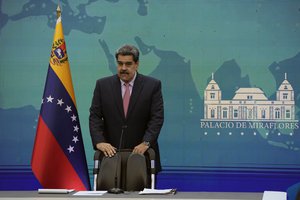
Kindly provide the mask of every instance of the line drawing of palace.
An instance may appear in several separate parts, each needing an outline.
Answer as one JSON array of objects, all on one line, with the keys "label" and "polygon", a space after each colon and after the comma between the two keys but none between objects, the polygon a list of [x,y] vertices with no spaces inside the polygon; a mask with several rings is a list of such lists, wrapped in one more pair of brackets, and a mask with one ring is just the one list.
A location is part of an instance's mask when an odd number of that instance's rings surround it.
[{"label": "line drawing of palace", "polygon": [[286,122],[284,121],[293,122],[299,122],[295,118],[295,109],[294,92],[293,88],[287,79],[287,73],[285,73],[285,78],[279,87],[276,93],[276,100],[268,100],[264,93],[261,89],[256,87],[246,88],[240,88],[234,92],[235,94],[232,100],[222,100],[222,92],[218,84],[214,79],[214,75],[212,72],[212,80],[208,84],[204,92],[204,118],[200,121],[265,121]]}]

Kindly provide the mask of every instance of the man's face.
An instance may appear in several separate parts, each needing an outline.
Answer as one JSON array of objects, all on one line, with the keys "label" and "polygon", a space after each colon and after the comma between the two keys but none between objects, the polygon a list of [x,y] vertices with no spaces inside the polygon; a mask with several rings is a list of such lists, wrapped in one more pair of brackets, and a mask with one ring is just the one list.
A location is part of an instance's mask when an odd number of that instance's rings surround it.
[{"label": "man's face", "polygon": [[132,80],[134,76],[136,71],[137,71],[139,62],[134,62],[133,57],[132,55],[118,55],[117,61],[117,65],[118,75],[121,80],[127,83],[131,81]]}]

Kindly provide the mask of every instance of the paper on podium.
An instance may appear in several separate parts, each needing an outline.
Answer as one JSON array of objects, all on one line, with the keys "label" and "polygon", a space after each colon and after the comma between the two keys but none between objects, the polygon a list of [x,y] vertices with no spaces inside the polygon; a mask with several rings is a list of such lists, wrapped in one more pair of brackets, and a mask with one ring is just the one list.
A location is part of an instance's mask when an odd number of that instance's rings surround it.
[{"label": "paper on podium", "polygon": [[174,194],[176,193],[176,189],[152,189],[144,188],[144,190],[139,192],[139,194],[143,195],[148,194]]},{"label": "paper on podium", "polygon": [[66,194],[74,191],[74,189],[38,189],[38,193],[43,194]]},{"label": "paper on podium", "polygon": [[264,191],[263,198],[262,200],[287,200],[287,194],[286,192],[274,191]]},{"label": "paper on podium", "polygon": [[108,192],[106,191],[79,191],[73,194],[75,196],[101,196],[106,193]]}]

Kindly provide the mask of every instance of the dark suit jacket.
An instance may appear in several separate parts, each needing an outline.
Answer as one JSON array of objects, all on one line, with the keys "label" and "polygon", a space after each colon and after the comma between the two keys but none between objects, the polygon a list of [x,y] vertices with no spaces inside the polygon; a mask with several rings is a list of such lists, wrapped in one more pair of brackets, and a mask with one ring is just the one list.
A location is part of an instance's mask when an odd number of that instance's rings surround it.
[{"label": "dark suit jacket", "polygon": [[[111,143],[114,147],[119,148],[119,146],[124,149],[128,148],[132,149],[137,145],[144,141],[149,141],[156,154],[156,167],[157,171],[161,170],[159,151],[157,140],[164,120],[164,111],[162,94],[161,89],[161,83],[159,80],[137,73],[130,99],[127,116],[124,115],[121,90],[121,83],[119,77],[115,75],[97,80],[91,107],[89,120],[90,132],[93,144],[95,149],[96,143],[105,142]],[[125,124],[126,127],[123,134],[122,143],[120,146],[120,139],[122,128]]]}]

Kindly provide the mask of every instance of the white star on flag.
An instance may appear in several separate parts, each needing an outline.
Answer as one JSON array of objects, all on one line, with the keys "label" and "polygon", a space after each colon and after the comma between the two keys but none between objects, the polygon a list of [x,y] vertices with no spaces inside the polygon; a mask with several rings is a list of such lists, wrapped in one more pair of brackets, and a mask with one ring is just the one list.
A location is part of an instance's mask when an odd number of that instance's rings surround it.
[{"label": "white star on flag", "polygon": [[67,105],[67,107],[65,109],[68,113],[72,111],[71,108],[72,107]]},{"label": "white star on flag", "polygon": [[68,153],[74,152],[74,146],[69,145],[68,149],[66,149],[70,152]]},{"label": "white star on flag", "polygon": [[47,96],[47,102],[53,103],[52,102],[52,100],[55,98],[51,97],[51,96],[50,94],[48,98]]},{"label": "white star on flag", "polygon": [[73,140],[71,140],[75,143],[76,143],[80,140],[78,140],[78,136],[73,136]]},{"label": "white star on flag", "polygon": [[79,128],[77,125],[72,127],[74,127],[74,132],[78,132]]},{"label": "white star on flag", "polygon": [[77,117],[73,114],[71,117],[72,121],[76,121]]},{"label": "white star on flag", "polygon": [[58,102],[56,103],[61,106],[63,105],[61,104],[64,104],[63,100],[61,99],[57,99]]}]

